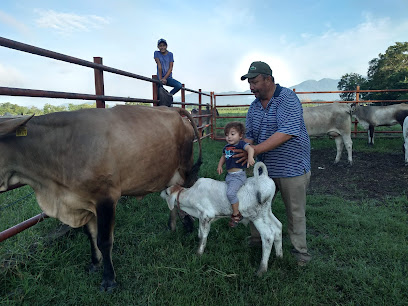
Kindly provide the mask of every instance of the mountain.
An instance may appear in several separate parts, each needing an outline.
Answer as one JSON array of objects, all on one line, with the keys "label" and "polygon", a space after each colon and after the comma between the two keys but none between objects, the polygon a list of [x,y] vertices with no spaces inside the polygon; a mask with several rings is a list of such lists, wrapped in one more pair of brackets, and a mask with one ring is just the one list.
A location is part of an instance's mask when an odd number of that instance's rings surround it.
[{"label": "mountain", "polygon": [[[324,78],[319,81],[313,80],[308,80],[301,83],[297,85],[289,87],[291,89],[295,88],[296,92],[305,92],[328,91],[338,91],[337,86],[340,79],[334,79]],[[332,101],[340,100],[339,94],[299,94],[299,99],[302,101],[308,100],[311,101],[317,100]]]},{"label": "mountain", "polygon": [[[305,92],[328,91],[338,91],[337,86],[339,79],[333,79],[325,78],[318,81],[314,80],[308,80],[296,85],[287,88],[296,89],[296,92]],[[225,92],[215,93],[216,95],[227,94],[227,95],[234,94],[250,94],[243,96],[216,96],[216,101],[217,105],[248,105],[254,100],[254,96],[250,92],[250,90],[243,92],[237,92],[233,91]],[[333,101],[340,100],[339,94],[332,94],[299,94],[298,96],[301,101],[314,101],[318,100],[323,101]],[[197,94],[192,93],[190,94],[186,94],[186,101],[194,103],[198,100]],[[209,98],[203,95],[202,103],[209,103]],[[180,96],[175,97],[174,101],[180,102]]]}]

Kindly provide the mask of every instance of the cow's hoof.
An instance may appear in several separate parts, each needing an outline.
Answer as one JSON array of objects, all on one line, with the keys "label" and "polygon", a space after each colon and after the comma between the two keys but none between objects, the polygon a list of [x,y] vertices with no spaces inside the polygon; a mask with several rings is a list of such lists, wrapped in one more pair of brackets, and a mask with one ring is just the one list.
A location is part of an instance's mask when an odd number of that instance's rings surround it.
[{"label": "cow's hoof", "polygon": [[90,273],[94,273],[100,270],[101,266],[100,264],[96,265],[92,263],[90,263],[86,269],[86,271]]},{"label": "cow's hoof", "polygon": [[101,292],[105,292],[109,293],[113,291],[117,286],[117,283],[113,280],[103,280],[101,284],[100,289]]}]

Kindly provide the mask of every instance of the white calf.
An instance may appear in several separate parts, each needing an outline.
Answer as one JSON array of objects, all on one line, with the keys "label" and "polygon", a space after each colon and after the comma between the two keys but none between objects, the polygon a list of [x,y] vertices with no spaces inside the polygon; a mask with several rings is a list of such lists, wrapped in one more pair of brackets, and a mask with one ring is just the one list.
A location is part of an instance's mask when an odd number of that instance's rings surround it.
[{"label": "white calf", "polygon": [[368,106],[356,105],[353,111],[352,115],[356,118],[363,128],[367,130],[368,136],[368,144],[373,145],[374,143],[374,128],[377,126],[392,126],[399,123],[402,127],[405,118],[408,114],[408,104],[400,103],[402,104],[396,104],[384,106]]},{"label": "white calf", "polygon": [[408,166],[408,116],[404,118],[403,125],[403,130],[404,146],[405,162],[405,166]]},{"label": "white calf", "polygon": [[348,154],[348,161],[351,166],[352,164],[352,151],[351,128],[351,106],[347,104],[332,103],[330,104],[314,107],[305,107],[303,110],[303,115],[305,123],[309,136],[329,135],[330,138],[334,138],[336,143],[337,151],[336,157],[334,163],[338,163],[340,160],[343,148],[343,144],[345,146]]},{"label": "white calf", "polygon": [[[254,167],[254,177],[250,177],[238,192],[239,205],[239,209],[244,218],[242,222],[252,221],[260,234],[262,242],[262,259],[256,275],[260,276],[267,271],[268,263],[273,243],[274,244],[277,257],[283,257],[282,244],[282,224],[273,214],[271,208],[271,203],[275,193],[276,188],[273,180],[269,178],[266,167],[262,162],[257,162]],[[206,245],[211,223],[216,220],[223,217],[230,217],[232,213],[232,209],[226,195],[226,183],[208,178],[201,178],[190,188],[183,188],[179,186],[173,186],[162,191],[161,196],[167,201],[170,211],[178,204],[180,209],[199,219],[199,230],[198,234],[200,241],[198,251],[198,255],[202,255]],[[259,176],[259,168],[262,168],[262,174]]]}]

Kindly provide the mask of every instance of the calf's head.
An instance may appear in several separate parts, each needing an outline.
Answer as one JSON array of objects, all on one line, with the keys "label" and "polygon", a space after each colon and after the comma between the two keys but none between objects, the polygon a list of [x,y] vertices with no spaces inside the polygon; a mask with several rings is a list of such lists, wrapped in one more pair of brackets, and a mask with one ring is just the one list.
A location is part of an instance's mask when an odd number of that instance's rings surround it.
[{"label": "calf's head", "polygon": [[182,190],[183,188],[179,185],[174,185],[172,186],[167,188],[161,192],[160,196],[164,199],[165,199],[167,203],[170,210],[173,210],[177,199],[178,192]]}]

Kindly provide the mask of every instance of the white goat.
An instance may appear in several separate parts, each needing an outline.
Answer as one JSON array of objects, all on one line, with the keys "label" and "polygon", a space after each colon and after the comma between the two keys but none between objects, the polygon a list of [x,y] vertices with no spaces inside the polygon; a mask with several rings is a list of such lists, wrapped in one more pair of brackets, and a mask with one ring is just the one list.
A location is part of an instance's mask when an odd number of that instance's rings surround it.
[{"label": "white goat", "polygon": [[[251,220],[259,232],[262,242],[262,259],[256,275],[260,276],[267,271],[268,263],[273,244],[275,245],[276,257],[283,257],[282,244],[282,223],[272,214],[271,205],[276,189],[274,181],[268,175],[266,167],[262,162],[257,162],[254,167],[254,177],[250,177],[238,192],[239,205],[239,209],[244,218],[243,221],[246,225]],[[181,209],[191,215],[199,219],[199,229],[198,236],[200,240],[199,247],[197,251],[198,255],[202,255],[206,245],[211,223],[216,220],[223,217],[230,217],[232,213],[232,209],[226,195],[226,183],[208,178],[201,178],[190,188],[183,188],[179,186],[172,186],[161,192],[161,197],[166,200],[170,210],[172,210],[176,204]],[[262,174],[259,174],[259,168],[262,168]]]}]

